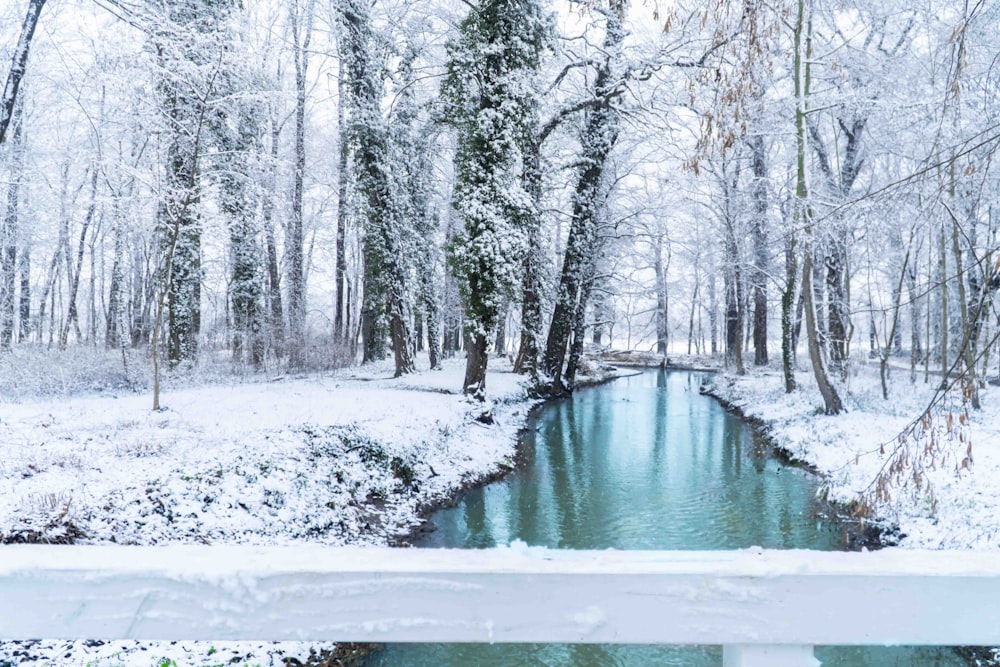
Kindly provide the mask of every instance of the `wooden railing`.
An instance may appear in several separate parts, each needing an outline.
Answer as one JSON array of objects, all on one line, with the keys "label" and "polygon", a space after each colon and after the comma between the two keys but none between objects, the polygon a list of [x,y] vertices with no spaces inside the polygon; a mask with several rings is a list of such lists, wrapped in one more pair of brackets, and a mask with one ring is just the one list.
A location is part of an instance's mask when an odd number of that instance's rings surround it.
[{"label": "wooden railing", "polygon": [[63,638],[177,640],[308,640],[378,642],[531,642],[665,644],[723,644],[726,667],[799,667],[815,664],[813,645],[1000,645],[1000,555],[993,552],[926,552],[891,550],[869,553],[750,550],[722,552],[563,551],[518,546],[486,550],[440,550],[365,548],[207,546],[154,547],[20,546],[0,546],[0,639]]}]

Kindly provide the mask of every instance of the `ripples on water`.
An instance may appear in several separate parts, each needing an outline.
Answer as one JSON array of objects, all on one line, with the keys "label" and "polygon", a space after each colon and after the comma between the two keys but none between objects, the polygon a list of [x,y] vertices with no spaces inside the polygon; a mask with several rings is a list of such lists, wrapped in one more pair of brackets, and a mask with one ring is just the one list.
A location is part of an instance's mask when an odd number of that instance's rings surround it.
[{"label": "ripples on water", "polygon": [[[647,372],[599,387],[579,391],[572,399],[546,405],[532,416],[526,446],[535,448],[531,464],[503,481],[467,493],[457,506],[436,512],[431,519],[435,528],[418,547],[486,548],[520,539],[532,545],[572,549],[738,549],[753,546],[831,550],[840,548],[840,530],[819,522],[811,515],[817,480],[807,473],[755,455],[751,429],[699,392],[701,374]],[[719,666],[722,652],[720,647],[662,647],[646,646],[437,644],[433,645],[391,645],[371,658],[370,665],[443,666],[571,665],[576,666],[640,665]],[[948,649],[870,648],[817,648],[822,664],[856,667],[951,667],[965,664]]]}]

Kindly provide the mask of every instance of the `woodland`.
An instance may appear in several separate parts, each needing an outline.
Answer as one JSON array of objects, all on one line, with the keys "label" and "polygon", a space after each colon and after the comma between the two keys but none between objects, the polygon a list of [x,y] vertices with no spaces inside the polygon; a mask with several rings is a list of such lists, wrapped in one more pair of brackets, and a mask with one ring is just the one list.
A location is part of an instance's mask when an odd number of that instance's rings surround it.
[{"label": "woodland", "polygon": [[[758,426],[786,455],[768,475],[791,479],[795,462],[818,474],[801,512],[780,500],[775,516],[803,518],[810,507],[877,519],[879,535],[922,549],[996,549],[1000,544],[1000,413],[989,409],[999,383],[1000,185],[993,160],[1000,145],[1000,3],[979,0],[5,0],[0,8],[0,544],[396,544],[457,492],[526,466],[520,442],[538,401],[616,375],[608,360],[726,371],[690,374],[678,392],[711,394]],[[328,664],[332,644],[265,643],[0,641],[0,664]],[[660,420],[645,443],[626,428],[608,447],[631,473],[662,452],[694,451],[701,472],[714,470],[668,409],[667,373],[648,373]],[[746,445],[704,446],[741,466],[759,440],[747,430]],[[723,498],[721,473],[684,498]],[[703,407],[684,409],[684,420],[711,422]],[[631,496],[624,508],[630,526],[642,510]],[[599,409],[588,422],[615,422]],[[641,421],[625,410],[618,425]]]},{"label": "woodland", "polygon": [[[884,2],[865,0],[756,0],[695,2],[531,0],[17,0],[0,11],[0,51],[7,65],[0,117],[0,344],[21,369],[81,354],[108,368],[109,381],[159,394],[160,379],[231,369],[240,374],[298,372],[392,358],[396,377],[414,372],[417,351],[435,368],[443,358],[465,355],[464,393],[484,398],[489,358],[507,355],[543,394],[571,391],[583,353],[608,347],[716,357],[738,375],[757,365],[782,369],[787,392],[796,389],[795,365],[810,368],[827,414],[843,412],[843,385],[859,366],[877,366],[885,400],[907,382],[955,387],[978,410],[979,388],[996,375],[998,324],[994,298],[1000,282],[995,220],[1000,5],[983,0]],[[31,390],[31,379],[9,380],[4,390]]]}]

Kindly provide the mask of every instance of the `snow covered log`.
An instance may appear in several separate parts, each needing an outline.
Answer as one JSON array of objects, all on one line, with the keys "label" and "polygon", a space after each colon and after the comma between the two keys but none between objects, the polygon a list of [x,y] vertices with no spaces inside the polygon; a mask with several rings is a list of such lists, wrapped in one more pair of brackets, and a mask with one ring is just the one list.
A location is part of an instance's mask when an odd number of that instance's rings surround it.
[{"label": "snow covered log", "polygon": [[31,638],[394,641],[625,643],[757,645],[936,644],[1000,644],[1000,561],[993,552],[927,552],[892,550],[868,553],[751,550],[720,552],[565,551],[519,546],[486,550],[435,550],[372,548],[201,546],[142,547],[17,545],[0,547],[0,639]]}]

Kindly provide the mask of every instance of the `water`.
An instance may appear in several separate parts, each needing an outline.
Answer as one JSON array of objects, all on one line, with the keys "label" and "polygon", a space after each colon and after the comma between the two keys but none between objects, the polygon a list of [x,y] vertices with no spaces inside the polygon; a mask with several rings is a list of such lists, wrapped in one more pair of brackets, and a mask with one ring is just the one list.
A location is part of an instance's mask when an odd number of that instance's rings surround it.
[{"label": "water", "polygon": [[[753,546],[832,550],[841,548],[841,528],[817,521],[811,514],[817,480],[810,474],[755,454],[753,434],[747,426],[697,390],[703,377],[697,373],[648,372],[578,392],[571,400],[554,403],[534,413],[525,445],[535,456],[524,469],[502,481],[467,493],[458,505],[433,513],[434,530],[417,545],[422,547],[485,548],[519,539],[529,544],[568,549],[657,549],[672,550],[737,549]],[[409,644],[388,646],[370,660],[370,665],[443,666],[571,665],[575,666],[648,665],[719,666],[722,658],[721,647],[681,647],[558,645]],[[817,648],[817,657],[826,665],[861,667],[957,666],[965,664],[946,648]]]}]

